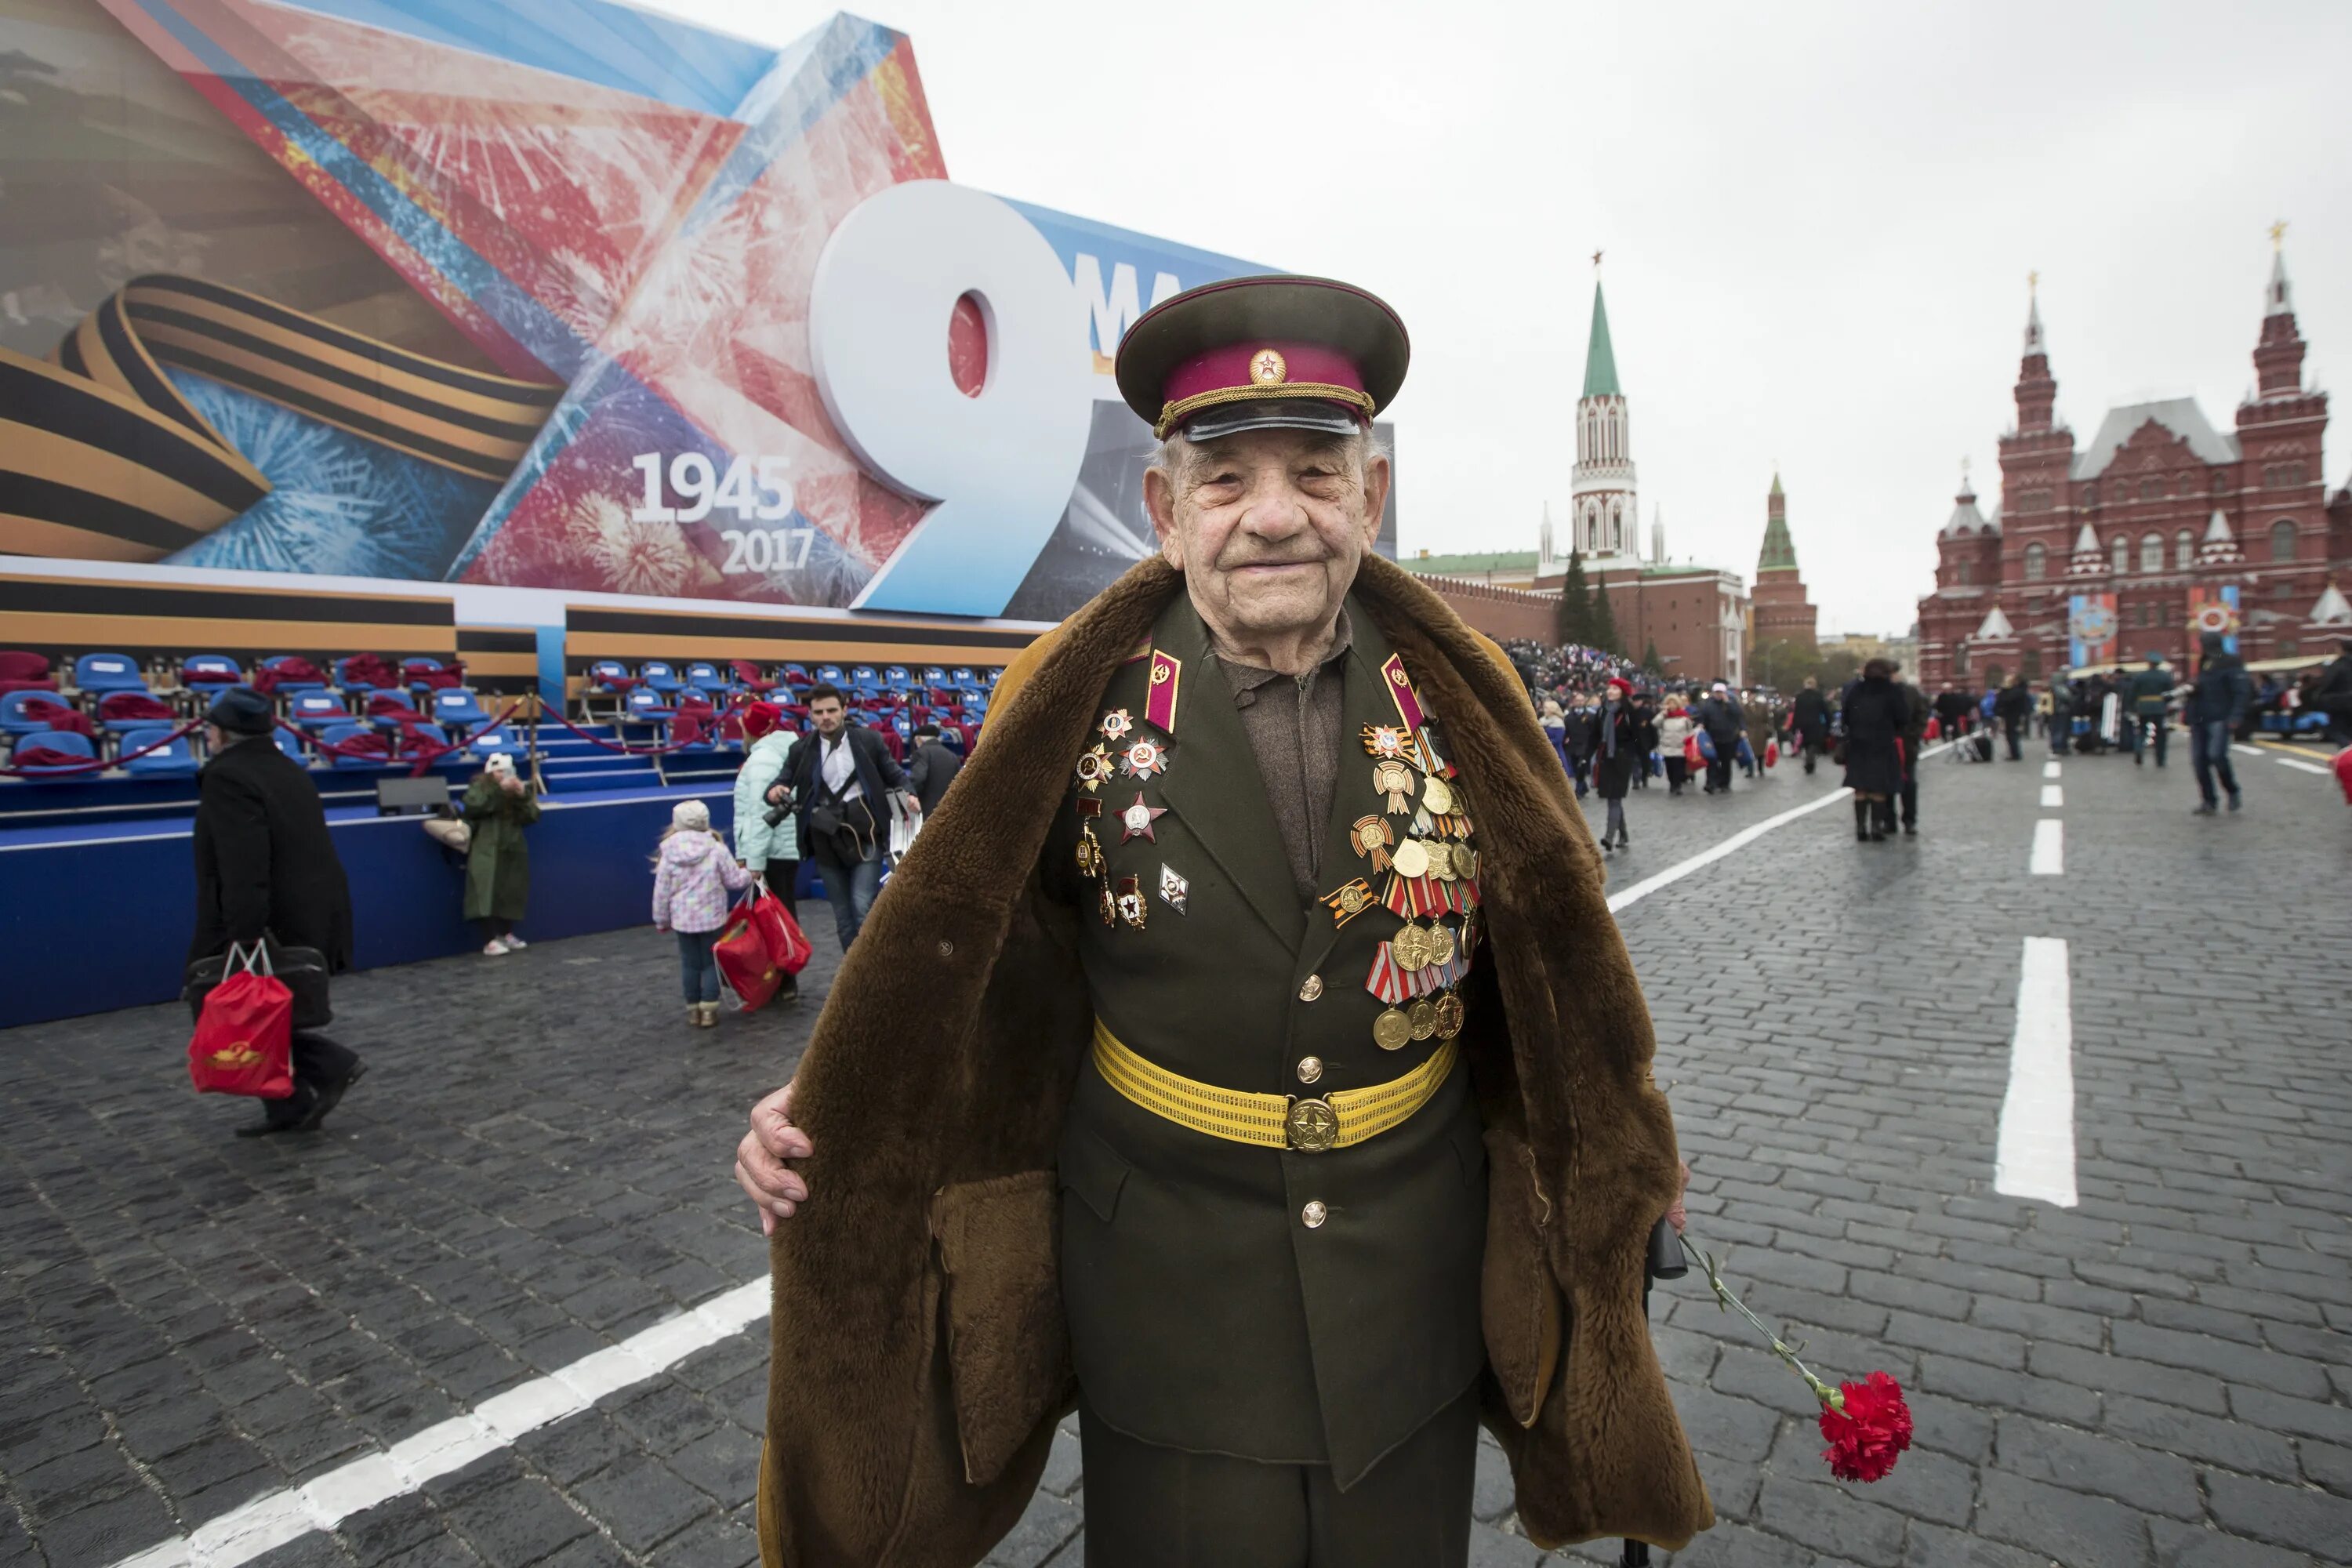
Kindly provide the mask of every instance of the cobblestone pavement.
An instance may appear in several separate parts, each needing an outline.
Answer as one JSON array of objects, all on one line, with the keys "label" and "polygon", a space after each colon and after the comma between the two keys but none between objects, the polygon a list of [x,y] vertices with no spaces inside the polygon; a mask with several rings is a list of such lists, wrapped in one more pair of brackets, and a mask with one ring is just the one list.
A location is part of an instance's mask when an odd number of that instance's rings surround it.
[{"label": "cobblestone pavement", "polygon": [[[1829,1482],[1803,1388],[1691,1279],[1658,1289],[1655,1337],[1723,1522],[1671,1561],[1677,1568],[2275,1568],[2352,1561],[2352,1058],[2344,1003],[2352,821],[2327,781],[2244,756],[2245,815],[2194,820],[2188,771],[2070,759],[2050,807],[2038,751],[2029,765],[1927,765],[1919,839],[1857,846],[1842,804],[1798,819],[1622,910],[1694,1174],[1691,1230],[1826,1376],[1888,1370],[1912,1392],[1917,1447],[1875,1487]],[[142,1008],[0,1034],[0,1567],[106,1568],[273,1489],[314,1479],[763,1274],[764,1247],[726,1172],[745,1102],[791,1072],[814,1008],[685,1027],[669,942],[635,931],[339,981],[336,1030],[374,1069],[320,1137],[232,1141],[246,1107],[186,1094],[182,1010]],[[742,1564],[757,1556],[749,1524],[766,1344],[756,1325],[467,1467],[259,1557],[265,1564]],[[2079,1206],[2066,1210],[1991,1190],[2023,938],[2070,942]],[[1636,792],[1618,889],[1835,786],[1784,769],[1721,800]],[[1084,1508],[1075,1438],[1063,1437],[1036,1500],[993,1563],[1077,1568]],[[1507,1473],[1483,1449],[1474,1563],[1546,1562],[1513,1528]],[[2064,822],[2064,875],[2029,876],[2027,845],[2039,817]],[[830,981],[830,920],[814,906],[812,995]],[[1613,1563],[1613,1542],[1563,1555]]]}]

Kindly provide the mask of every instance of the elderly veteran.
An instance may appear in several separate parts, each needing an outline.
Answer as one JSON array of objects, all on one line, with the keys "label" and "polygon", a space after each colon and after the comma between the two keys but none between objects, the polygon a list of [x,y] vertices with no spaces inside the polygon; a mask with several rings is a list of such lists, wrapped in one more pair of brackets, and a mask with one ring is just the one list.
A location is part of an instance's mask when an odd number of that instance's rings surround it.
[{"label": "elderly veteran", "polygon": [[772,1373],[758,1515],[768,1565],[972,1564],[1022,1514],[1063,1413],[1080,1412],[1089,1562],[1126,1568],[1464,1563],[1478,1423],[1494,1430],[1512,1462],[1523,1528],[1541,1543],[1620,1534],[1678,1548],[1712,1516],[1645,1330],[1644,1241],[1677,1196],[1675,1142],[1640,987],[1604,902],[1600,858],[1512,667],[1425,587],[1372,552],[1391,475],[1370,423],[1402,382],[1408,339],[1385,304],[1346,284],[1276,276],[1235,279],[1181,293],[1141,317],[1119,347],[1118,384],[1161,439],[1144,489],[1161,549],[1025,652],[1003,679],[984,740],[850,950],[795,1080],[755,1107],[737,1169],[773,1236]]}]

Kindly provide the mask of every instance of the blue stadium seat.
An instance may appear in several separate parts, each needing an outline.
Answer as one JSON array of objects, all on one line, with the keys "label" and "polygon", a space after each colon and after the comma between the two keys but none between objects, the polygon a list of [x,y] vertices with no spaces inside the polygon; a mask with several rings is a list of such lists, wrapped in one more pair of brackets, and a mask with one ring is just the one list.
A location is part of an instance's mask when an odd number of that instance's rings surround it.
[{"label": "blue stadium seat", "polygon": [[136,660],[126,655],[110,652],[93,652],[76,658],[74,668],[74,684],[82,692],[100,695],[119,691],[144,691],[148,689],[145,676]]},{"label": "blue stadium seat", "polygon": [[846,686],[846,679],[843,668],[837,664],[824,664],[817,667],[814,673],[816,682],[835,685],[839,689]]},{"label": "blue stadium seat", "polygon": [[505,752],[516,758],[521,758],[527,752],[527,740],[522,732],[502,726],[484,732],[470,742],[467,749],[474,756],[486,759],[495,753]]},{"label": "blue stadium seat", "polygon": [[430,714],[434,721],[451,731],[468,730],[488,723],[491,717],[480,705],[476,694],[470,688],[457,687],[438,689],[432,692]]},{"label": "blue stadium seat", "polygon": [[[693,742],[677,747],[677,752],[688,754],[710,752],[717,749],[717,725],[706,722],[700,728],[699,738]],[[665,738],[664,744],[675,744],[677,739],[674,724]]]},{"label": "blue stadium seat", "polygon": [[301,737],[282,726],[274,726],[272,733],[275,743],[285,755],[307,767],[311,761],[304,749]]},{"label": "blue stadium seat", "polygon": [[893,665],[883,668],[881,679],[885,687],[892,691],[905,691],[913,689],[917,683],[907,666]]},{"label": "blue stadium seat", "polygon": [[74,712],[73,704],[52,691],[16,690],[0,697],[0,733],[21,735],[49,732],[50,726],[43,712],[64,714]]},{"label": "blue stadium seat", "polygon": [[646,661],[640,665],[638,672],[639,678],[646,688],[664,698],[671,697],[682,689],[683,685],[671,664],[661,661]]},{"label": "blue stadium seat", "polygon": [[130,754],[173,735],[174,725],[153,723],[122,731],[118,742],[118,755],[129,759],[121,763],[126,773],[134,776],[189,776],[198,772],[200,765],[185,735],[172,740],[169,745],[141,757]]},{"label": "blue stadium seat", "polygon": [[880,692],[881,681],[877,669],[870,665],[860,665],[851,668],[848,676],[849,689],[854,694],[869,697]]},{"label": "blue stadium seat", "polygon": [[342,700],[323,691],[303,691],[290,699],[289,716],[291,721],[306,730],[311,731],[353,722],[353,716]]},{"label": "blue stadium seat", "polygon": [[691,688],[711,697],[715,700],[727,694],[734,685],[731,671],[723,672],[711,663],[705,661],[695,661],[688,666],[686,680]]},{"label": "blue stadium seat", "polygon": [[331,667],[335,688],[348,694],[371,695],[380,690],[397,689],[397,686],[389,688],[354,679],[349,668],[354,660],[364,656],[355,655],[336,659]]},{"label": "blue stadium seat", "polygon": [[[99,754],[96,744],[90,738],[73,731],[45,732],[33,743],[81,759],[96,759]],[[96,771],[68,766],[44,767],[28,765],[19,763],[26,777],[35,779],[53,776],[73,778],[87,777]]]},{"label": "blue stadium seat", "polygon": [[189,690],[211,695],[227,687],[245,683],[245,677],[238,663],[226,655],[196,654],[185,657],[181,665],[181,684]]},{"label": "blue stadium seat", "polygon": [[587,672],[593,689],[607,693],[625,689],[618,683],[635,680],[625,666],[618,660],[605,659],[593,662],[589,668]]},{"label": "blue stadium seat", "polygon": [[948,675],[944,668],[936,666],[924,667],[921,672],[922,682],[926,686],[945,686],[948,681]]},{"label": "blue stadium seat", "polygon": [[628,721],[641,722],[665,722],[672,716],[674,710],[658,692],[646,686],[640,686],[627,693],[625,702],[625,713]]},{"label": "blue stadium seat", "polygon": [[989,689],[993,690],[1003,671],[1001,667],[988,668],[984,673],[984,682]]},{"label": "blue stadium seat", "polygon": [[[328,683],[322,679],[280,679],[274,684],[273,692],[278,695],[288,695],[327,690]],[[296,656],[276,656],[260,661],[260,668],[277,670],[289,658]]]},{"label": "blue stadium seat", "polygon": [[[317,739],[325,746],[341,746],[373,733],[367,726],[355,722],[330,727],[317,732]],[[329,766],[338,769],[360,769],[379,768],[391,765],[394,760],[388,756],[383,757],[352,756],[325,752]]]},{"label": "blue stadium seat", "polygon": [[950,671],[950,684],[961,688],[972,687],[976,681],[974,671],[971,667],[958,667]]}]

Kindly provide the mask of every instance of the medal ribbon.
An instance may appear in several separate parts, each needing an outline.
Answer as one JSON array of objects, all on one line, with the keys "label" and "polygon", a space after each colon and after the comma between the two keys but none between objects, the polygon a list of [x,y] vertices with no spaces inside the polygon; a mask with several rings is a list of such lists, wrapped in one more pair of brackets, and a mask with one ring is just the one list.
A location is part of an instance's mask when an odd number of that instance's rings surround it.
[{"label": "medal ribbon", "polygon": [[1155,648],[1151,651],[1150,680],[1145,710],[1145,719],[1162,732],[1171,736],[1176,732],[1177,705],[1181,674],[1181,661],[1164,651]]},{"label": "medal ribbon", "polygon": [[1408,734],[1416,734],[1423,729],[1426,718],[1400,656],[1392,654],[1382,663],[1381,671],[1387,687]]},{"label": "medal ribbon", "polygon": [[1469,954],[1458,945],[1455,956],[1444,964],[1412,972],[1402,971],[1395,963],[1389,942],[1379,942],[1366,982],[1366,989],[1390,1006],[1456,984],[1469,973]]}]

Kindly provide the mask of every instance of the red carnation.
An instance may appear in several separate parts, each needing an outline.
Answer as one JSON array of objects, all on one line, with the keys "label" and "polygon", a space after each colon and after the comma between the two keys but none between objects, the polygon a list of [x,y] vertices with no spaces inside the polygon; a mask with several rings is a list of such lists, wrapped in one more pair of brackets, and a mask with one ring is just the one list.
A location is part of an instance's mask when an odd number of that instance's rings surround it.
[{"label": "red carnation", "polygon": [[1842,1480],[1873,1482],[1891,1472],[1899,1455],[1910,1447],[1914,1425],[1898,1383],[1885,1372],[1872,1372],[1865,1383],[1843,1382],[1835,1399],[1824,1401],[1820,1418],[1821,1430],[1831,1446],[1822,1452],[1835,1477]]}]

